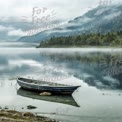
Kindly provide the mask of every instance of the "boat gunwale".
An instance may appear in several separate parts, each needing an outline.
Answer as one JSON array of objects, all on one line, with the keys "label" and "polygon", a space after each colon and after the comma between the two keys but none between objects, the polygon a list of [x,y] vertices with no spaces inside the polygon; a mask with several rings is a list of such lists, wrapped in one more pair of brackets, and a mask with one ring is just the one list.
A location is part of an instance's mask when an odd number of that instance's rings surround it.
[{"label": "boat gunwale", "polygon": [[[32,83],[34,82],[30,83],[26,82],[27,81],[24,82],[23,80],[19,80],[19,78],[17,78],[17,81],[22,83],[30,85],[38,86],[42,87],[40,86],[45,87],[50,87],[54,88],[52,87],[59,88],[71,88],[78,87],[76,88],[81,87],[80,85],[74,86],[67,85],[63,84],[53,83],[55,84],[62,85],[60,86],[54,86],[48,85],[50,86],[45,86],[38,84]],[[42,81],[48,84],[50,82],[44,81]],[[35,80],[33,81],[37,81],[39,80]],[[29,80],[28,78],[27,80]],[[31,80],[33,80],[32,78]],[[23,77],[23,79],[24,79],[24,78]]]}]

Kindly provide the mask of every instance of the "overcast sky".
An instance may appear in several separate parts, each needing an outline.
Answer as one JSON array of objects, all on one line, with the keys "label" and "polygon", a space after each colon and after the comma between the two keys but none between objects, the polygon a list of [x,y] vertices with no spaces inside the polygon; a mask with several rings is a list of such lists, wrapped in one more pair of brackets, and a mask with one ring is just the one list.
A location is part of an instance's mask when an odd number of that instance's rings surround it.
[{"label": "overcast sky", "polygon": [[[34,11],[34,15],[36,15],[35,13],[39,10],[46,7],[47,11],[37,15],[43,16],[45,14],[49,15],[48,14],[52,16],[51,21],[58,20],[68,21],[80,16],[89,10],[99,5],[99,2],[100,0],[0,0],[0,32],[3,32],[1,33],[0,34],[0,38],[8,36],[22,36],[26,33],[24,33],[25,26],[28,30],[29,24],[28,22],[32,21],[32,15]],[[112,0],[112,3],[117,3],[121,2],[121,0]],[[108,1],[106,0],[101,0],[103,1]],[[11,23],[14,22],[15,20],[15,23]],[[24,22],[26,21],[27,23]]]},{"label": "overcast sky", "polygon": [[[2,17],[2,19],[7,19],[9,17],[16,17],[21,19],[22,16],[31,16],[33,8],[36,7],[40,8],[45,7],[49,9],[51,9],[55,10],[56,14],[56,18],[67,19],[73,19],[73,18],[81,15],[89,9],[93,7],[97,6],[100,0],[0,0],[0,9],[1,9],[0,13],[0,17]],[[121,1],[119,0],[112,0],[115,1]]]},{"label": "overcast sky", "polygon": [[49,9],[50,8],[55,10],[57,14],[56,16],[61,17],[71,18],[75,16],[80,15],[84,9],[90,5],[91,7],[91,5],[95,5],[97,0],[84,0],[86,1],[78,0],[71,0],[73,1],[69,0],[0,0],[0,7],[2,11],[0,11],[0,16],[4,17],[17,16],[15,17],[24,16],[30,16],[32,14],[32,10],[35,6],[36,7],[40,8],[45,7]]}]

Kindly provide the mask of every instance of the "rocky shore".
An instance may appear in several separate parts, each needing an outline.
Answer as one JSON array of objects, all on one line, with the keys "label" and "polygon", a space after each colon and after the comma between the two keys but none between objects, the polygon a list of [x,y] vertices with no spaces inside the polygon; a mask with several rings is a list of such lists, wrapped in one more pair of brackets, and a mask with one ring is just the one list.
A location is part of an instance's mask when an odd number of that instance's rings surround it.
[{"label": "rocky shore", "polygon": [[13,110],[0,110],[0,122],[58,122],[58,121],[45,117],[35,115],[35,114],[28,112],[20,112]]}]

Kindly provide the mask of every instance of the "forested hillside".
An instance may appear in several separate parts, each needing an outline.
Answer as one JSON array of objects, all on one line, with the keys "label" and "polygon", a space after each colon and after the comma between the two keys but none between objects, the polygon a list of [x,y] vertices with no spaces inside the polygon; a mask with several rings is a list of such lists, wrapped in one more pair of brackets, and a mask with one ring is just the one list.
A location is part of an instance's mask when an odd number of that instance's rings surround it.
[{"label": "forested hillside", "polygon": [[75,47],[90,46],[122,46],[122,31],[117,31],[119,32],[115,32],[111,33],[109,32],[105,34],[95,33],[87,34],[83,34],[75,36],[61,37],[53,37],[50,39],[46,41],[42,41],[38,47]]}]

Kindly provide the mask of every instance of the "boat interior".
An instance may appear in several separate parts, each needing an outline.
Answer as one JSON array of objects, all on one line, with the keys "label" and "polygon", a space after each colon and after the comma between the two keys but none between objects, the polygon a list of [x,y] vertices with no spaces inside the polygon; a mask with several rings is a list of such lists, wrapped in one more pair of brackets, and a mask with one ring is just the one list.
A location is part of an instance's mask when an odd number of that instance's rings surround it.
[{"label": "boat interior", "polygon": [[29,83],[41,85],[46,86],[58,86],[62,87],[60,86],[64,87],[62,86],[67,87],[65,86],[70,87],[70,85],[68,85],[62,84],[49,82],[46,81],[36,80],[24,78],[18,78],[18,80]]}]

